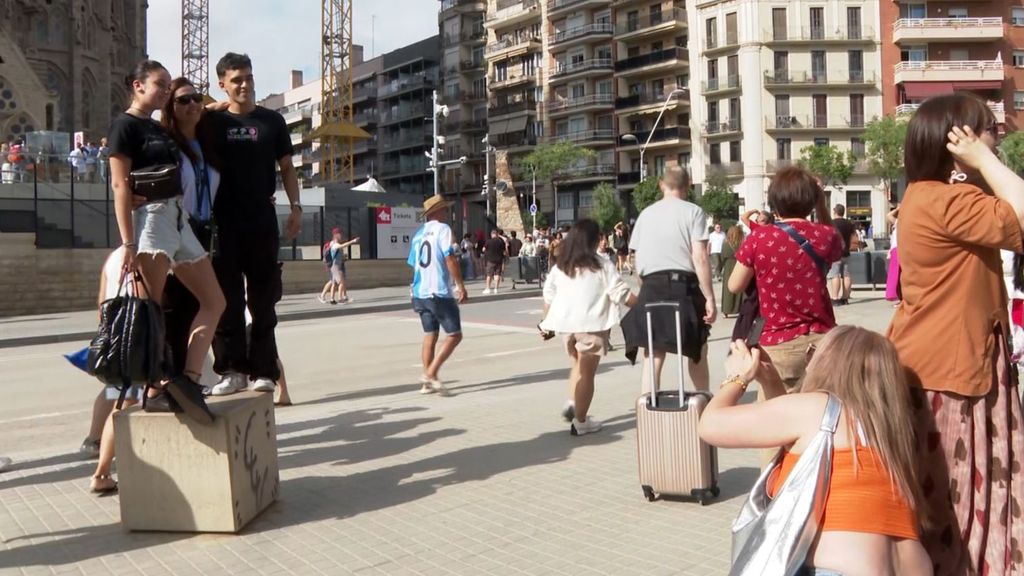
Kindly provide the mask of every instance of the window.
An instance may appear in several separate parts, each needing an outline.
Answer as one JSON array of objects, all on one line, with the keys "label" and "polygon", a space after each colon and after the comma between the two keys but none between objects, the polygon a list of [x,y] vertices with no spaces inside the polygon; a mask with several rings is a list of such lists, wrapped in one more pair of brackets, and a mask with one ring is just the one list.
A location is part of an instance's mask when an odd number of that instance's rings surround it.
[{"label": "window", "polygon": [[917,3],[913,4],[900,4],[900,18],[909,19],[919,19],[927,17],[926,5],[922,3]]},{"label": "window", "polygon": [[774,74],[776,82],[788,82],[788,51],[775,51],[773,56],[774,66]]},{"label": "window", "polygon": [[601,80],[596,83],[596,94],[613,94],[613,85],[612,80]]},{"label": "window", "polygon": [[1014,91],[1014,110],[1024,110],[1024,91]]},{"label": "window", "polygon": [[[599,47],[596,53],[596,57],[599,59],[611,61],[612,57],[612,51],[611,46],[605,46],[603,47]],[[542,56],[539,53],[538,56]]]},{"label": "window", "polygon": [[645,92],[644,88],[644,84],[640,83],[629,84],[629,94],[633,95],[640,94],[644,94]]},{"label": "window", "polygon": [[850,114],[849,125],[852,127],[864,127],[864,94],[850,94]]},{"label": "window", "polygon": [[777,158],[780,160],[792,160],[792,141],[788,138],[780,138],[776,140]]},{"label": "window", "polygon": [[829,146],[830,142],[829,138],[825,137],[815,137],[814,140],[814,146]]},{"label": "window", "polygon": [[862,38],[861,15],[861,7],[847,7],[847,38],[853,40]]},{"label": "window", "polygon": [[659,2],[658,4],[654,4],[649,7],[650,22],[652,26],[662,23],[662,6]]},{"label": "window", "polygon": [[496,63],[494,67],[495,75],[494,82],[502,82],[507,80],[508,78],[507,62],[500,62]]},{"label": "window", "polygon": [[737,13],[734,12],[726,14],[726,45],[732,46],[738,44]]},{"label": "window", "polygon": [[738,163],[742,161],[741,154],[741,142],[737,140],[737,141],[729,141],[730,158],[730,162],[734,163]]},{"label": "window", "polygon": [[727,58],[727,83],[730,88],[739,86],[738,73],[738,55],[732,55]]},{"label": "window", "polygon": [[652,95],[656,98],[664,98],[664,79],[658,79],[651,82],[651,89]]},{"label": "window", "polygon": [[708,90],[718,90],[718,76],[717,72],[718,68],[718,63],[717,59],[709,59],[707,62],[707,77],[708,79],[707,84]]},{"label": "window", "polygon": [[955,61],[965,61],[970,60],[970,53],[969,49],[950,49],[950,60]]},{"label": "window", "polygon": [[660,41],[656,42],[652,42],[650,48],[650,52],[654,53],[655,52],[661,52],[663,49],[663,43]]},{"label": "window", "polygon": [[640,55],[640,46],[630,46],[627,51],[627,57],[632,58],[636,57]]},{"label": "window", "polygon": [[1024,26],[1024,7],[1013,7],[1012,10],[1011,21],[1013,26]]},{"label": "window", "polygon": [[790,95],[780,95],[775,97],[775,109],[777,120],[776,125],[781,128],[787,128],[791,126],[793,122],[790,109]]},{"label": "window", "polygon": [[949,18],[958,19],[968,18],[968,11],[966,7],[953,7],[949,8],[947,13]]},{"label": "window", "polygon": [[827,82],[826,53],[824,50],[811,50],[812,82],[819,83]]},{"label": "window", "polygon": [[927,46],[909,46],[901,49],[901,61],[906,62],[922,62],[927,60],[928,56],[928,51]]},{"label": "window", "polygon": [[579,208],[590,208],[592,205],[593,193],[589,190],[585,191],[581,191],[579,194]]},{"label": "window", "polygon": [[721,165],[721,152],[720,143],[713,143],[709,145],[709,161],[711,165]]},{"label": "window", "polygon": [[665,156],[656,156],[654,160],[654,171],[657,176],[661,176],[664,175],[666,166],[666,160]]},{"label": "window", "polygon": [[865,141],[861,138],[855,137],[851,139],[851,151],[857,159],[862,159],[866,156]]},{"label": "window", "polygon": [[812,103],[814,127],[819,128],[823,128],[828,127],[827,95],[823,94],[812,95]]},{"label": "window", "polygon": [[707,121],[709,125],[716,124],[718,123],[719,119],[718,101],[712,101],[707,103]]},{"label": "window", "polygon": [[731,98],[729,101],[729,126],[731,130],[740,130],[741,113],[740,98]]},{"label": "window", "polygon": [[691,160],[691,153],[680,153],[677,160],[679,167],[686,169],[689,167]]},{"label": "window", "polygon": [[787,17],[786,8],[772,8],[773,40],[786,40],[788,36],[787,29]]},{"label": "window", "polygon": [[816,40],[824,39],[824,7],[812,7],[810,10],[810,40],[818,39]]},{"label": "window", "polygon": [[626,22],[627,30],[630,32],[636,31],[639,27],[639,11],[633,10],[628,12],[626,18]]},{"label": "window", "polygon": [[571,93],[571,98],[575,99],[578,98],[582,98],[586,96],[586,85],[581,83],[579,84],[575,84],[570,87]]},{"label": "window", "polygon": [[848,53],[848,67],[851,82],[863,82],[864,78],[863,59],[863,50],[850,50]]},{"label": "window", "polygon": [[1024,51],[1019,51],[1015,50],[1013,53],[1013,65],[1019,68],[1024,66]]},{"label": "window", "polygon": [[568,209],[570,210],[574,208],[573,203],[573,195],[570,191],[570,193],[562,193],[558,194],[558,209]]},{"label": "window", "polygon": [[718,44],[717,39],[717,18],[708,18],[706,21],[705,31],[706,37],[706,49],[712,49],[716,48]]}]

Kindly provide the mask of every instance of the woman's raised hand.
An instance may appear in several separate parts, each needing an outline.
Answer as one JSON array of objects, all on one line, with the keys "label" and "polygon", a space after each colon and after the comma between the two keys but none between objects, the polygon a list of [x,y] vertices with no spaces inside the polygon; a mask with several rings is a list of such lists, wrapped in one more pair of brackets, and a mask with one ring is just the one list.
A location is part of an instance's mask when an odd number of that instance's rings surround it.
[{"label": "woman's raised hand", "polygon": [[948,134],[948,142],[946,147],[958,162],[965,167],[978,171],[984,163],[997,158],[989,145],[976,135],[969,126],[958,127],[954,126]]}]

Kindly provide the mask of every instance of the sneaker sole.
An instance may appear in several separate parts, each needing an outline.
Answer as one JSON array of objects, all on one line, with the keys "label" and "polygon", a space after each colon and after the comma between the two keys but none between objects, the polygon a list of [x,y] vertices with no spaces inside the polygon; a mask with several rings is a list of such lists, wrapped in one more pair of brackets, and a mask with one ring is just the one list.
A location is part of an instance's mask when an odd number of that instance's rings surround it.
[{"label": "sneaker sole", "polygon": [[198,404],[194,404],[185,392],[177,384],[172,381],[167,384],[165,389],[189,417],[201,423],[210,424],[214,423],[214,416]]},{"label": "sneaker sole", "polygon": [[239,392],[245,390],[244,388],[234,388],[229,391],[225,391],[217,390],[215,387],[211,392],[211,396],[226,396],[234,394]]},{"label": "sneaker sole", "polygon": [[268,387],[264,386],[255,386],[251,389],[256,392],[273,392],[276,390],[276,386],[272,386]]}]

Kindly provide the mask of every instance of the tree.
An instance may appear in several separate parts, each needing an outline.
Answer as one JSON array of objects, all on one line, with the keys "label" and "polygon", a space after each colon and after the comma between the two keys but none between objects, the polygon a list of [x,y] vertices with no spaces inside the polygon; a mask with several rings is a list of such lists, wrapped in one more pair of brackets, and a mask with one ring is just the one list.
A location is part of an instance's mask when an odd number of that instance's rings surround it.
[{"label": "tree", "polygon": [[632,193],[633,203],[638,213],[642,212],[645,208],[659,200],[662,196],[659,184],[658,177],[648,177],[636,185]]},{"label": "tree", "polygon": [[549,182],[556,197],[555,203],[557,207],[557,180],[565,171],[595,157],[596,152],[588,148],[576,145],[570,142],[543,143],[535,147],[532,152],[519,161],[519,165],[530,175],[535,175],[538,180]]},{"label": "tree", "polygon": [[712,173],[706,179],[702,195],[696,199],[696,203],[717,222],[728,220],[736,220],[738,216],[739,201],[727,179],[722,173]]},{"label": "tree", "polygon": [[886,193],[886,199],[891,198],[891,190],[892,182],[897,180],[904,174],[904,145],[906,137],[907,125],[906,118],[902,117],[887,116],[882,118],[876,118],[867,123],[864,134],[864,140],[871,173],[881,179]]},{"label": "tree", "polygon": [[592,201],[591,218],[597,222],[601,230],[606,232],[611,230],[616,223],[624,220],[625,216],[625,210],[619,199],[618,195],[613,186],[606,182],[602,182],[594,189]]},{"label": "tree", "polygon": [[1014,132],[1006,135],[999,147],[1000,154],[1004,163],[1016,173],[1019,174],[1024,173],[1024,132]]},{"label": "tree", "polygon": [[852,175],[856,162],[856,158],[851,151],[842,151],[834,145],[810,145],[802,149],[800,163],[811,172],[820,177],[824,185],[841,189],[848,181]]},{"label": "tree", "polygon": [[[538,211],[536,215],[536,228],[545,228],[548,224],[546,214],[543,212]],[[528,209],[521,211],[521,217],[525,227],[528,222],[531,227],[534,220]],[[528,232],[532,233],[532,229]]]}]

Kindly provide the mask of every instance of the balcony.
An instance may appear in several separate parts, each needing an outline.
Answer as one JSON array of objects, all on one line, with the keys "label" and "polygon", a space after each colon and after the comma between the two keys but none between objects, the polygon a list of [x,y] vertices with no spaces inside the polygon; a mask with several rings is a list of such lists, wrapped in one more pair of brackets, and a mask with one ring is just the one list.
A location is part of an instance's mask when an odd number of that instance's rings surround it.
[{"label": "balcony", "polygon": [[379,90],[375,83],[370,83],[368,84],[354,87],[353,94],[353,103],[358,103],[358,102],[370,99],[375,99]]},{"label": "balcony", "polygon": [[673,47],[622,60],[615,62],[615,71],[621,75],[625,75],[646,72],[673,66],[681,62],[688,65],[686,48],[681,47]]},{"label": "balcony", "polygon": [[724,42],[720,42],[716,36],[712,38],[708,38],[705,43],[704,50],[704,54],[723,52],[736,49],[739,45],[738,35],[735,31],[726,35]]},{"label": "balcony", "polygon": [[778,70],[766,70],[764,79],[765,87],[769,90],[790,90],[800,88],[821,88],[825,87],[840,88],[864,88],[876,86],[878,82],[877,75],[873,72],[842,70],[827,71],[823,70],[801,71]]},{"label": "balcony", "polygon": [[524,54],[533,50],[539,50],[541,47],[541,37],[529,34],[510,36],[488,44],[485,51],[488,56],[493,59],[502,58],[507,58]]},{"label": "balcony", "polygon": [[620,141],[619,150],[626,151],[637,149],[646,142],[649,135],[650,141],[648,147],[671,145],[677,144],[681,141],[689,141],[691,137],[691,129],[687,126],[673,126],[655,130],[652,135],[646,130],[642,130],[635,134],[640,139],[639,143],[626,144]]},{"label": "balcony", "polygon": [[523,132],[517,132],[515,133],[507,133],[496,135],[491,135],[490,139],[493,146],[503,149],[506,148],[519,148],[536,146],[537,142],[537,138],[532,135],[528,135]]},{"label": "balcony", "polygon": [[[997,123],[1003,124],[1006,120],[1005,110],[1005,106],[1003,102],[993,102],[988,104],[989,107],[995,117]],[[911,115],[920,107],[921,103],[905,103],[897,106],[895,110],[897,115]]]},{"label": "balcony", "polygon": [[743,177],[744,167],[743,162],[727,162],[729,163],[709,164],[705,166],[705,176]]},{"label": "balcony", "polygon": [[399,160],[387,160],[381,164],[382,174],[382,178],[392,178],[421,173],[426,172],[428,166],[425,158],[419,157]]},{"label": "balcony", "polygon": [[381,126],[397,123],[404,121],[416,119],[420,120],[429,115],[425,107],[421,104],[416,105],[402,106],[388,109],[381,114],[379,122]]},{"label": "balcony", "polygon": [[[667,92],[661,92],[659,93],[643,93],[617,98],[615,101],[616,112],[621,113],[630,112],[635,113],[639,111],[633,109],[641,109],[650,107],[656,110],[660,108],[664,104],[667,97]],[[670,101],[667,109],[671,109],[678,105],[689,105],[689,100],[682,95],[679,95]]]},{"label": "balcony", "polygon": [[574,98],[552,99],[545,105],[549,115],[564,114],[593,109],[603,109],[608,108],[614,105],[615,99],[613,94],[597,94],[593,95]]},{"label": "balcony", "polygon": [[604,7],[608,4],[606,0],[548,0],[547,5],[547,15],[551,17],[564,11],[583,9],[590,7],[597,8]]},{"label": "balcony", "polygon": [[358,113],[353,116],[353,121],[356,125],[361,127],[370,126],[377,126],[379,116],[376,110],[368,111]]},{"label": "balcony", "polygon": [[597,58],[579,61],[575,61],[563,63],[558,63],[549,69],[549,81],[562,80],[575,76],[584,75],[590,73],[610,73],[613,69],[613,61],[609,58]]},{"label": "balcony", "polygon": [[634,186],[641,181],[641,171],[619,171],[617,178],[617,182],[619,186],[627,187],[628,186]]},{"label": "balcony", "polygon": [[515,74],[508,72],[502,79],[496,75],[488,81],[488,88],[492,91],[518,86],[523,84],[537,81],[537,73],[522,73]]},{"label": "balcony", "polygon": [[719,93],[724,93],[740,89],[739,75],[729,75],[723,83],[718,77],[702,82],[702,93],[707,96],[716,95]]},{"label": "balcony", "polygon": [[485,27],[490,28],[496,28],[516,25],[530,20],[535,18],[539,18],[541,14],[539,0],[497,0],[495,10],[491,16],[485,23]]},{"label": "balcony", "polygon": [[486,41],[487,37],[487,33],[483,28],[464,30],[457,34],[444,34],[442,37],[442,46],[445,48],[453,47],[465,43],[469,43],[473,44]]},{"label": "balcony", "polygon": [[613,129],[589,129],[579,131],[553,135],[548,141],[553,142],[592,143],[606,142],[613,143],[615,139],[615,134]]},{"label": "balcony", "polygon": [[303,142],[304,134],[301,130],[297,132],[290,133],[290,141],[293,146],[300,146]]},{"label": "balcony", "polygon": [[839,28],[830,30],[823,27],[801,27],[799,28],[781,28],[764,30],[763,34],[764,42],[769,46],[798,45],[804,43],[813,43],[817,45],[856,44],[872,44],[877,39],[874,29],[870,27],[856,27],[844,29]]},{"label": "balcony", "polygon": [[783,131],[792,132],[809,131],[813,132],[830,131],[839,131],[858,132],[863,131],[865,124],[865,119],[863,115],[846,116],[821,114],[795,116],[785,115],[769,116],[765,118],[767,131]]},{"label": "balcony", "polygon": [[377,93],[379,97],[386,97],[395,95],[410,91],[426,89],[433,89],[436,83],[431,79],[421,76],[394,80],[379,87]]},{"label": "balcony", "polygon": [[474,119],[449,121],[445,123],[444,128],[446,134],[453,134],[467,132],[472,132],[486,130],[488,125],[486,117]]},{"label": "balcony", "polygon": [[460,92],[459,97],[459,101],[462,103],[471,103],[480,101],[486,99],[486,93],[470,91],[465,92]]},{"label": "balcony", "polygon": [[567,44],[575,40],[586,38],[605,38],[611,36],[614,28],[610,23],[594,23],[567,29],[548,36],[548,42],[549,46]]},{"label": "balcony", "polygon": [[484,71],[486,68],[486,62],[482,60],[471,60],[462,60],[459,66],[459,70],[464,73],[474,71]]},{"label": "balcony", "polygon": [[574,167],[564,170],[559,173],[559,180],[563,182],[576,182],[580,181],[608,179],[614,178],[616,173],[614,164],[609,164],[597,163]]},{"label": "balcony", "polygon": [[922,82],[987,81],[1003,81],[1005,77],[1004,64],[1001,60],[981,61],[970,60],[966,61],[904,61],[895,65],[895,83],[924,81]]},{"label": "balcony", "polygon": [[286,124],[290,125],[298,123],[304,120],[308,120],[312,118],[312,110],[310,106],[304,106],[299,108],[287,111],[282,114]]},{"label": "balcony", "polygon": [[521,113],[532,112],[536,110],[537,102],[532,99],[509,102],[503,104],[489,103],[488,108],[488,116],[493,119],[497,117]]},{"label": "balcony", "polygon": [[710,121],[705,123],[704,128],[705,134],[709,137],[724,137],[738,134],[741,130],[739,118],[732,118],[726,121]]},{"label": "balcony", "polygon": [[376,138],[369,138],[371,139],[359,140],[354,143],[353,154],[362,154],[370,152],[376,152],[378,145]]},{"label": "balcony", "polygon": [[432,134],[426,131],[407,130],[394,134],[388,134],[380,136],[380,148],[393,151],[407,148],[414,148],[425,147],[430,144]]},{"label": "balcony", "polygon": [[989,17],[987,18],[918,18],[914,19],[902,18],[893,23],[893,41],[897,43],[948,42],[989,42],[1002,39],[1004,32],[1003,20],[999,17]]},{"label": "balcony", "polygon": [[618,23],[615,28],[615,39],[619,41],[626,41],[656,35],[668,31],[682,29],[687,26],[687,14],[684,8],[676,8],[653,14],[647,13],[634,18],[626,18]]},{"label": "balcony", "polygon": [[451,12],[462,10],[466,12],[479,11],[486,11],[487,5],[486,0],[442,0],[440,9],[441,19],[447,18]]}]

